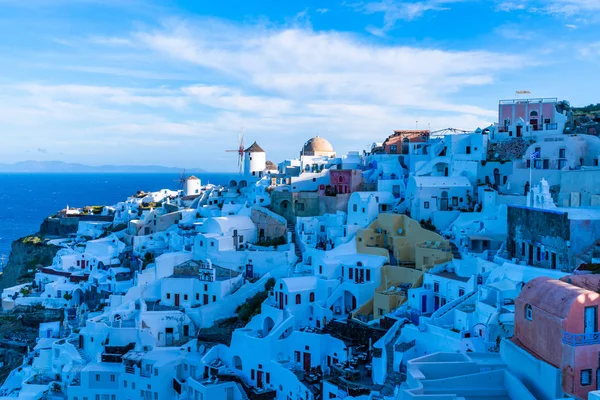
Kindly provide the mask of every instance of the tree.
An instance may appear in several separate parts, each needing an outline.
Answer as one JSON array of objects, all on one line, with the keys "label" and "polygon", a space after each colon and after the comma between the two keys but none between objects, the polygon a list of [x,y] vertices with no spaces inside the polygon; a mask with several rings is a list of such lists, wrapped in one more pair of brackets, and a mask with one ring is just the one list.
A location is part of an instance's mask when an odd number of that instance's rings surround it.
[{"label": "tree", "polygon": [[67,302],[71,300],[72,300],[73,296],[69,293],[65,293],[63,296],[63,297]]}]

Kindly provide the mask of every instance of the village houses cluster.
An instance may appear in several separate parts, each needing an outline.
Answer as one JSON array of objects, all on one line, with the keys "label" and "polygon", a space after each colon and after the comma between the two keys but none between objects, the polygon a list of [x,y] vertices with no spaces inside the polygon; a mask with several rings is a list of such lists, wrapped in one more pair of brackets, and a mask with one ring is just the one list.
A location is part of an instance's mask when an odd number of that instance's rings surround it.
[{"label": "village houses cluster", "polygon": [[196,176],[186,176],[179,190],[140,192],[115,205],[86,210],[69,208],[43,221],[42,234],[60,248],[51,264],[38,268],[32,281],[3,290],[3,309],[40,307],[65,311],[61,319],[40,324],[38,341],[0,387],[0,399],[145,400],[279,399],[284,400],[354,399],[358,400],[543,399],[600,399],[600,330],[598,324],[600,273],[600,137],[575,131],[568,103],[549,98],[500,101],[498,120],[490,126],[469,131],[400,130],[362,151],[339,155],[329,141],[317,135],[304,143],[297,157],[273,164],[259,143],[241,149],[243,170],[226,185],[204,185]]}]

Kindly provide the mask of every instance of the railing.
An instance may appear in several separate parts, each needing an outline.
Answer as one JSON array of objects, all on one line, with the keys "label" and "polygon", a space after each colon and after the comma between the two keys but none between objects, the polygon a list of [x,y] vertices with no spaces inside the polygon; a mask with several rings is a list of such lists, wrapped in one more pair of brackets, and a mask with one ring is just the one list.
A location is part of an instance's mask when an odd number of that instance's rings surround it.
[{"label": "railing", "polygon": [[559,101],[558,100],[557,98],[533,98],[527,99],[523,98],[523,99],[500,100],[499,104],[503,105],[520,104],[542,103],[555,102]]},{"label": "railing", "polygon": [[573,346],[582,346],[589,345],[600,344],[600,332],[597,332],[585,334],[576,334],[564,331],[563,330],[562,336],[562,340],[565,344]]}]

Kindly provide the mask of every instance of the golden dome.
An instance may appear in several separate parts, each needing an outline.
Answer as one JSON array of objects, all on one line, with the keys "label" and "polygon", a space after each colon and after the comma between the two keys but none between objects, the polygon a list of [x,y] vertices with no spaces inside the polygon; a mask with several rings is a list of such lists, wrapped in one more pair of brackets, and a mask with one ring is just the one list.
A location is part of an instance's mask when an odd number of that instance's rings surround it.
[{"label": "golden dome", "polygon": [[330,142],[323,138],[317,136],[312,138],[305,143],[303,150],[304,155],[316,155],[322,153],[334,153],[334,150]]}]

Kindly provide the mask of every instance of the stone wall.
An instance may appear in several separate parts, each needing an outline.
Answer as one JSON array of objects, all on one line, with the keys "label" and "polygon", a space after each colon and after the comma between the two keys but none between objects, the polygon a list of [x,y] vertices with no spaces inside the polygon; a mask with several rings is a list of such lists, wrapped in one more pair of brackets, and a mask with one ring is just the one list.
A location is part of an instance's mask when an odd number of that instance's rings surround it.
[{"label": "stone wall", "polygon": [[251,211],[251,218],[257,228],[259,241],[264,240],[270,241],[271,240],[287,236],[287,224],[284,218],[260,207],[253,207]]},{"label": "stone wall", "polygon": [[[556,269],[569,270],[569,244],[571,233],[570,224],[568,213],[551,210],[536,209],[525,207],[509,205],[507,217],[508,223],[508,231],[507,248],[511,257],[517,258],[522,261],[529,262],[529,246],[533,245],[533,266],[544,268],[551,268],[552,261],[551,252],[556,253]],[[537,247],[542,247],[542,259],[537,261]],[[522,252],[522,243],[525,243],[525,256]],[[545,252],[549,252],[549,257],[545,258]]]}]

